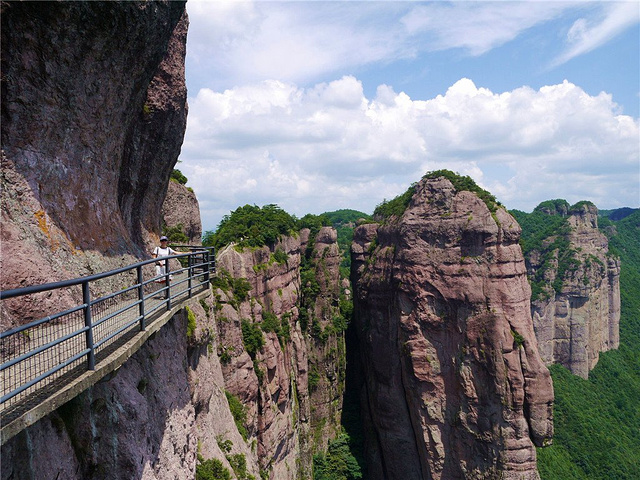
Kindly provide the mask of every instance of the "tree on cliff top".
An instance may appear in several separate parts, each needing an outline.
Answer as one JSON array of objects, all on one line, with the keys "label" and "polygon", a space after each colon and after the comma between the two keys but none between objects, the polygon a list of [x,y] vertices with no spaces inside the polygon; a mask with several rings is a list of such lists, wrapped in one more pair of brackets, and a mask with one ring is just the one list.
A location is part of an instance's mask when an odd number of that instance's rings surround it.
[{"label": "tree on cliff top", "polygon": [[427,178],[431,179],[443,177],[449,180],[457,191],[469,191],[476,194],[486,204],[490,211],[494,213],[501,205],[491,193],[477,185],[473,179],[469,176],[461,176],[460,174],[444,169],[427,173],[423,178]]},{"label": "tree on cliff top", "polygon": [[393,216],[398,217],[402,215],[408,206],[415,192],[416,187],[416,183],[413,183],[404,193],[388,201],[385,198],[382,203],[375,208],[373,215],[374,221],[383,221]]},{"label": "tree on cliff top", "polygon": [[182,185],[186,184],[188,180],[186,176],[179,170],[177,169],[173,169],[171,173],[170,179]]},{"label": "tree on cliff top", "polygon": [[[449,170],[444,169],[426,173],[422,179],[434,179],[443,177],[449,180],[457,191],[469,191],[476,194],[487,206],[492,213],[495,213],[498,208],[502,206],[492,194],[478,186],[472,178],[468,176],[463,176]],[[414,183],[402,194],[395,198],[389,201],[385,200],[375,208],[373,216],[375,221],[383,221],[393,216],[398,217],[402,215],[408,206],[416,190],[416,184]]]},{"label": "tree on cliff top", "polygon": [[229,215],[224,216],[215,232],[209,231],[204,234],[203,245],[219,248],[229,244],[234,243],[240,247],[260,247],[266,245],[273,245],[281,236],[292,235],[297,231],[297,222],[295,218],[276,205],[270,204],[263,207],[248,204],[238,208]]}]

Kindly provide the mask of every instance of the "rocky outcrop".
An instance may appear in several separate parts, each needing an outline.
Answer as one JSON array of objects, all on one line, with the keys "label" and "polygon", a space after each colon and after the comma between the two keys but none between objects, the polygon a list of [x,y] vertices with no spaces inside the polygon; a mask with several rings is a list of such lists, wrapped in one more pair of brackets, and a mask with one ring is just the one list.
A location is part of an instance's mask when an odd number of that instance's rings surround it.
[{"label": "rocky outcrop", "polygon": [[287,239],[277,246],[287,256],[284,263],[274,262],[269,248],[240,252],[232,246],[220,252],[218,260],[221,282],[217,291],[219,301],[217,307],[219,350],[227,390],[238,398],[246,409],[247,441],[255,440],[258,457],[263,458],[265,470],[271,469],[272,478],[295,478],[297,458],[304,465],[309,465],[310,452],[305,441],[309,417],[309,408],[307,390],[307,352],[302,331],[296,321],[298,316],[297,301],[300,243],[294,239]]},{"label": "rocky outcrop", "polygon": [[354,310],[364,377],[361,402],[365,420],[367,461],[371,479],[402,479],[501,478],[538,479],[535,447],[549,443],[553,432],[552,417],[553,390],[550,376],[538,353],[530,312],[530,289],[519,244],[520,226],[502,207],[493,212],[473,193],[455,190],[449,179],[422,179],[403,215],[384,225],[363,225],[356,229],[352,249],[352,279],[354,283]]},{"label": "rocky outcrop", "polygon": [[[344,332],[325,327],[333,322],[340,282],[338,270],[332,266],[339,264],[336,232],[331,229],[322,229],[315,237],[315,244],[309,244],[309,230],[303,230],[298,238],[290,237],[284,238],[274,246],[243,250],[230,246],[218,254],[219,277],[214,284],[217,288],[218,347],[226,389],[246,406],[247,443],[255,442],[261,467],[273,479],[311,478],[312,453],[333,437],[339,424],[342,387],[331,379],[344,378],[345,365],[338,362],[338,344],[344,349]],[[312,320],[308,323],[301,322],[300,310],[306,308],[302,301],[301,266],[306,260],[304,255],[325,261],[314,264],[313,279],[322,285],[313,300],[312,312],[305,312],[304,317]],[[316,278],[315,266],[320,272]]]},{"label": "rocky outcrop", "polygon": [[174,228],[178,230],[187,237],[187,244],[192,245],[202,245],[202,229],[199,205],[198,201],[193,190],[175,181],[170,181],[168,186],[167,193],[162,208],[162,215],[164,227],[170,229]]},{"label": "rocky outcrop", "polygon": [[[541,294],[532,301],[532,313],[535,331],[541,355],[546,364],[558,363],[564,365],[573,373],[586,379],[598,361],[600,353],[619,347],[620,297],[620,264],[617,258],[609,254],[607,237],[598,229],[596,206],[589,203],[582,203],[571,209],[551,212],[547,214],[566,216],[569,228],[564,237],[568,242],[563,253],[554,247],[555,237],[547,239],[542,248],[553,249],[550,261],[538,250],[531,251],[527,259],[529,275],[534,278],[540,269],[545,269],[543,276],[546,284]],[[570,259],[566,269],[561,264],[560,256],[564,253]]]},{"label": "rocky outcrop", "polygon": [[[340,283],[340,265],[341,257],[338,246],[336,229],[324,226],[314,235],[308,235],[305,229],[301,234],[301,244],[305,257],[301,271],[303,276],[301,288],[303,308],[307,307],[306,316],[309,334],[306,338],[309,361],[309,394],[311,406],[310,415],[313,452],[326,451],[328,441],[334,438],[337,427],[341,424],[343,395],[345,387],[346,363],[346,347],[344,334],[349,319],[344,316],[349,314],[341,311],[340,303],[352,301],[347,297],[342,297],[344,289]],[[309,277],[314,281],[313,286],[308,283]]]},{"label": "rocky outcrop", "polygon": [[[2,289],[72,278],[129,264],[148,254],[151,237],[160,233],[161,209],[171,171],[177,159],[186,126],[186,89],[184,79],[184,62],[187,22],[184,2],[161,1],[153,2],[2,2],[2,232]],[[3,314],[3,326],[28,319],[29,315],[8,321]],[[34,304],[48,303],[44,297]],[[55,300],[60,306],[65,298]],[[33,316],[40,314],[34,306]]]}]

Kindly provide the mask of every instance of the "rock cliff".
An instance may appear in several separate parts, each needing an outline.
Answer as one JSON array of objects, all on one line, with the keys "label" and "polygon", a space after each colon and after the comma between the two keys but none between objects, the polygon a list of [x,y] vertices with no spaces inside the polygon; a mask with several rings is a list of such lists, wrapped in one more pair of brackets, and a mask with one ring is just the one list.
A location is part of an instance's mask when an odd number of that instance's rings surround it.
[{"label": "rock cliff", "polygon": [[[160,233],[161,209],[172,168],[176,162],[183,139],[187,115],[184,64],[187,21],[184,2],[162,1],[154,2],[2,2],[2,124],[2,289],[72,278],[128,264],[147,254],[153,237]],[[35,306],[32,317],[39,315]]]},{"label": "rock cliff", "polygon": [[[196,469],[214,460],[241,479],[249,477],[277,480],[312,479],[312,453],[323,448],[339,429],[344,373],[344,330],[334,324],[340,312],[337,306],[340,289],[336,230],[324,227],[314,235],[304,229],[298,237],[283,237],[275,246],[241,251],[229,246],[218,254],[219,273],[207,298],[191,301],[118,370],[2,445],[2,480],[64,478],[69,480],[118,478],[154,480],[195,478]],[[310,302],[302,302],[301,271],[311,272],[305,279],[320,286]],[[305,308],[309,323],[302,326],[299,312]],[[189,334],[189,316],[193,316],[196,328]]]},{"label": "rock cliff", "polygon": [[174,181],[170,181],[168,187],[167,193],[162,208],[162,219],[164,228],[175,228],[185,235],[187,239],[186,243],[190,245],[202,245],[202,229],[199,204],[194,192],[187,187]]},{"label": "rock cliff", "polygon": [[609,253],[607,237],[598,229],[596,206],[589,203],[581,203],[571,208],[547,210],[547,215],[558,215],[566,217],[568,228],[558,236],[565,244],[558,244],[556,235],[545,239],[540,249],[533,250],[527,257],[527,268],[531,278],[541,277],[544,281],[544,288],[532,302],[532,313],[535,331],[541,355],[546,364],[560,363],[577,375],[587,379],[589,371],[597,364],[600,352],[619,348],[620,296],[620,261]]},{"label": "rock cliff", "polygon": [[[262,469],[275,479],[311,478],[312,453],[334,436],[339,424],[342,388],[337,379],[344,376],[344,361],[339,363],[339,351],[344,352],[344,331],[328,328],[336,314],[339,286],[337,235],[333,229],[323,228],[310,240],[309,230],[303,230],[298,238],[284,238],[274,246],[240,251],[231,245],[218,254],[219,277],[214,283],[217,298],[218,352],[221,359],[226,388],[229,393],[237,397],[246,408],[246,438],[255,448]],[[325,261],[316,271],[315,264],[309,281],[322,285],[311,303],[305,304],[302,300],[301,270],[308,260],[305,256]],[[312,319],[309,323],[301,321],[301,317]]]},{"label": "rock cliff", "polygon": [[538,353],[530,311],[530,289],[519,243],[520,226],[502,207],[492,212],[474,193],[456,190],[447,178],[425,179],[417,184],[406,212],[384,224],[363,225],[356,229],[352,249],[352,280],[354,284],[354,311],[364,378],[361,401],[365,421],[367,461],[371,479],[525,478],[538,479],[535,447],[549,443],[553,432],[552,417],[553,391],[550,376]]}]

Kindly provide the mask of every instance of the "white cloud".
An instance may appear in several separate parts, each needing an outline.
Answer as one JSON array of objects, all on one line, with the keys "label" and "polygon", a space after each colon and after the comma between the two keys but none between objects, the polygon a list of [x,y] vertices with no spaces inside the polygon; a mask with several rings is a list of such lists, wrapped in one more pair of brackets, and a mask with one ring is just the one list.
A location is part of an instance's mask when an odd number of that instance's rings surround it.
[{"label": "white cloud", "polygon": [[630,2],[605,2],[599,5],[603,11],[598,10],[598,16],[594,18],[578,18],[567,32],[567,49],[552,62],[552,67],[556,67],[578,56],[591,51],[601,46],[628,28],[640,22],[640,4],[636,1]]},{"label": "white cloud", "polygon": [[194,74],[220,85],[236,84],[274,78],[297,83],[307,81],[319,75],[384,59],[396,59],[412,53],[403,51],[403,39],[399,34],[400,25],[390,21],[398,10],[404,11],[405,7],[389,2],[354,3],[349,2],[218,2],[189,1],[187,7],[191,22],[189,32],[187,62]]},{"label": "white cloud", "polygon": [[480,55],[515,38],[524,31],[540,23],[551,20],[564,11],[575,7],[576,3],[566,2],[498,2],[431,2],[424,4],[418,4],[401,19],[409,34],[416,35],[427,33],[431,38],[429,49],[445,50],[453,48],[464,48],[474,55]]},{"label": "white cloud", "polygon": [[189,100],[190,110],[181,167],[200,199],[204,229],[214,229],[221,217],[241,205],[275,203],[297,216],[342,208],[354,208],[369,212],[382,200],[397,195],[428,171],[444,167],[471,176],[509,207],[529,210],[548,198],[565,198],[571,202],[589,198],[602,208],[639,205],[639,126],[637,120],[620,114],[610,95],[603,93],[592,97],[569,81],[535,90],[525,86],[502,94],[478,87],[469,79],[460,79],[444,94],[428,100],[415,100],[385,84],[378,87],[375,99],[365,98],[360,81],[351,75],[304,89],[287,82],[266,81],[217,93],[204,88]]},{"label": "white cloud", "polygon": [[[326,2],[230,1],[202,1],[190,0],[186,5],[191,19],[188,42],[187,69],[198,89],[206,85],[218,89],[274,78],[298,84],[311,82],[319,76],[332,75],[377,63],[388,64],[417,57],[422,53],[458,48],[474,56],[478,56],[513,40],[529,29],[558,18],[567,12],[579,12],[585,9],[585,2],[510,1],[454,2],[361,2],[339,1]],[[601,37],[604,42],[608,32],[620,27],[621,23],[612,20],[593,30],[592,38]],[[573,30],[574,37],[578,32],[579,24]],[[577,46],[574,55],[581,53]]]}]

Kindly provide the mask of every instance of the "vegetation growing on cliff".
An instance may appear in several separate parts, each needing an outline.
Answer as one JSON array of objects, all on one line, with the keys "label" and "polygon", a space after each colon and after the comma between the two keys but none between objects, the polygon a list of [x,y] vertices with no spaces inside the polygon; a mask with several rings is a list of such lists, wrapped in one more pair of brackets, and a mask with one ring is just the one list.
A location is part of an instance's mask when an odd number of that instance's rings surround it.
[{"label": "vegetation growing on cliff", "polygon": [[239,433],[240,433],[244,440],[246,441],[248,437],[248,432],[245,425],[247,420],[247,410],[238,397],[229,392],[225,390],[225,395],[228,401],[230,410]]},{"label": "vegetation growing on cliff", "polygon": [[313,480],[358,480],[363,478],[360,467],[356,459],[351,452],[351,448],[349,444],[350,438],[346,433],[342,433],[329,443],[326,454],[316,454],[313,458]]},{"label": "vegetation growing on cliff", "polygon": [[487,206],[490,211],[494,214],[501,205],[496,199],[494,195],[478,186],[470,176],[463,176],[449,170],[444,169],[427,173],[423,178],[435,179],[436,178],[443,177],[449,180],[457,191],[469,191],[476,194]]},{"label": "vegetation growing on cliff", "polygon": [[389,201],[385,200],[374,209],[373,216],[374,220],[379,221],[383,221],[392,217],[401,217],[408,206],[416,190],[416,183],[414,183],[402,194]]},{"label": "vegetation growing on cliff", "polygon": [[[468,176],[463,176],[449,170],[444,169],[426,173],[422,179],[434,179],[443,177],[449,180],[457,191],[469,191],[476,194],[487,206],[490,211],[494,214],[501,205],[492,194],[478,186],[472,178]],[[416,184],[414,183],[402,194],[389,201],[385,200],[375,208],[373,215],[375,221],[384,221],[392,217],[400,217],[404,212],[408,206],[416,190]]]},{"label": "vegetation growing on cliff", "polygon": [[196,467],[196,480],[231,480],[231,475],[229,471],[222,463],[219,459],[205,459],[199,456],[199,461]]},{"label": "vegetation growing on cliff", "polygon": [[188,180],[186,176],[179,170],[177,169],[173,169],[170,176],[170,180],[174,181],[182,185],[186,184]]},{"label": "vegetation growing on cliff", "polygon": [[[579,263],[567,237],[571,228],[565,215],[577,206],[572,207],[564,200],[551,200],[539,204],[530,214],[517,210],[510,211],[522,228],[520,243],[526,260],[532,292],[532,300],[546,298],[550,294],[548,280],[548,272],[554,267],[556,273],[551,286],[556,293],[560,293],[566,276],[575,270]],[[540,255],[533,269],[532,267],[532,254],[535,250]]]},{"label": "vegetation growing on cliff", "polygon": [[[304,228],[310,229],[310,237],[314,238],[318,231],[325,226],[333,226],[338,234],[338,244],[342,256],[341,273],[344,278],[348,278],[350,266],[350,249],[353,236],[353,230],[360,219],[370,220],[371,216],[360,211],[345,209],[325,213],[320,215],[308,214],[299,219],[289,214],[276,205],[268,205],[262,208],[255,206],[246,205],[237,209],[230,214],[224,217],[216,231],[206,231],[203,237],[203,245],[220,248],[233,242],[240,247],[258,247],[266,245],[272,245],[281,235],[295,235]],[[281,258],[276,258],[277,263],[283,263]],[[309,248],[314,248],[312,243]]]},{"label": "vegetation growing on cliff", "polygon": [[173,244],[174,243],[179,243],[183,244],[189,242],[189,238],[184,231],[184,225],[181,223],[170,227],[166,225],[163,225],[162,234],[168,237],[169,241]]},{"label": "vegetation growing on cliff", "polygon": [[590,372],[588,380],[572,375],[563,367],[555,365],[550,368],[553,379],[555,395],[554,415],[555,433],[553,446],[538,450],[538,465],[542,480],[602,480],[609,479],[628,480],[640,478],[640,243],[640,210],[613,224],[616,229],[607,229],[610,233],[610,250],[614,250],[621,258],[621,300],[620,349],[602,353],[596,367]]},{"label": "vegetation growing on cliff", "polygon": [[273,313],[263,310],[262,315],[261,329],[265,332],[274,332],[278,338],[280,344],[283,348],[291,340],[290,331],[290,326],[288,320],[287,315],[283,315],[283,319],[280,319]]},{"label": "vegetation growing on cliff", "polygon": [[341,276],[348,279],[350,275],[351,255],[351,246],[354,230],[360,220],[367,221],[371,221],[371,216],[359,211],[346,209],[323,213],[330,221],[332,226],[336,229],[338,238],[338,244],[342,257],[340,268]]},{"label": "vegetation growing on cliff", "polygon": [[245,278],[241,277],[237,278],[233,277],[227,270],[221,268],[217,270],[217,275],[211,278],[210,282],[214,290],[218,288],[227,293],[231,293],[234,295],[229,300],[229,304],[237,309],[240,303],[246,300],[248,297],[252,287],[250,282]]}]

